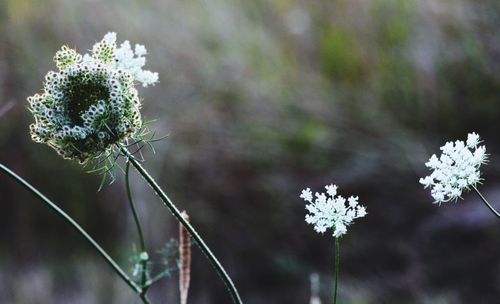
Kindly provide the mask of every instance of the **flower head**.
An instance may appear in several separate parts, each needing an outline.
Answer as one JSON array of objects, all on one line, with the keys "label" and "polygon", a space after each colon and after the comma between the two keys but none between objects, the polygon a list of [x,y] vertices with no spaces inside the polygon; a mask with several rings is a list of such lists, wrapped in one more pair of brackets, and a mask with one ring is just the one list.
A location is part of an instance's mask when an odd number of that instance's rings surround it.
[{"label": "flower head", "polygon": [[116,33],[107,33],[102,40],[93,46],[91,54],[82,55],[64,45],[53,58],[59,71],[49,71],[45,77],[44,89],[42,93],[28,97],[29,108],[36,121],[30,125],[31,136],[34,141],[48,144],[64,157],[78,160],[83,163],[106,152],[113,145],[136,133],[142,126],[140,110],[141,105],[135,85],[139,81],[145,86],[156,83],[159,74],[143,70],[146,51],[144,47],[138,44],[134,55],[127,40],[119,49],[116,45]]},{"label": "flower head", "polygon": [[347,200],[343,197],[337,194],[337,185],[325,185],[326,193],[320,193],[316,192],[314,196],[309,188],[304,189],[299,197],[307,201],[306,209],[310,212],[305,216],[305,221],[310,224],[314,225],[314,229],[319,233],[323,233],[329,228],[333,228],[333,237],[339,237],[343,235],[347,232],[347,227],[357,218],[364,217],[367,213],[366,208],[358,203],[358,197],[350,196]]},{"label": "flower head", "polygon": [[440,148],[442,152],[439,158],[434,154],[425,165],[433,171],[430,175],[420,179],[420,183],[426,188],[431,188],[431,194],[437,204],[459,199],[463,192],[480,182],[480,166],[488,161],[485,146],[479,146],[481,141],[479,136],[475,133],[469,133],[466,142],[458,140],[454,142],[448,142]]}]

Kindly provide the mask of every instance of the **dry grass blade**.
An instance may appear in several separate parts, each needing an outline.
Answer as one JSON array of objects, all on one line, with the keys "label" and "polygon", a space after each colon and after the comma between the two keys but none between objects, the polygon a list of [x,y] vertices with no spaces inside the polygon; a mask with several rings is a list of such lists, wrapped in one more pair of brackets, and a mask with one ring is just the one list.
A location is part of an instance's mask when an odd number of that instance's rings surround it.
[{"label": "dry grass blade", "polygon": [[[180,304],[187,304],[188,293],[190,282],[191,255],[191,238],[187,230],[180,224],[179,227],[179,280],[180,300]],[[181,215],[189,222],[189,217],[186,211],[182,211]]]}]

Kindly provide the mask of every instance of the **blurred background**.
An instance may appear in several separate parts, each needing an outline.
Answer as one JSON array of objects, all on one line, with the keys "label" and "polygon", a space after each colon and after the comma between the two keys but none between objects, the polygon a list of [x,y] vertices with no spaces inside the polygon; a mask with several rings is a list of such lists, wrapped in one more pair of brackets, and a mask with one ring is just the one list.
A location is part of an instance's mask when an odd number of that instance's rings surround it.
[{"label": "blurred background", "polygon": [[[109,30],[118,32],[118,40],[144,44],[149,51],[146,68],[160,73],[160,84],[138,91],[144,100],[143,117],[158,120],[151,128],[170,137],[155,144],[157,154],[146,152],[146,166],[181,209],[187,209],[192,221],[233,278],[246,303],[310,303],[310,274],[319,274],[321,300],[326,304],[332,300],[334,244],[332,236],[316,234],[304,220],[304,203],[298,196],[305,186],[320,192],[325,184],[337,183],[342,195],[358,195],[370,214],[357,221],[341,241],[340,303],[496,303],[500,295],[500,223],[472,193],[456,203],[433,205],[431,195],[417,181],[428,173],[423,163],[447,140],[464,139],[473,130],[483,137],[492,161],[482,169],[486,182],[479,188],[500,209],[500,141],[498,130],[500,114],[500,2],[496,0],[410,0],[253,0],[168,0],[56,1],[0,0],[0,160],[41,190],[83,225],[131,273],[131,257],[138,242],[127,200],[122,176],[98,193],[99,176],[88,174],[77,164],[60,158],[50,147],[32,142],[27,127],[32,122],[25,98],[41,90],[45,73],[55,68],[52,57],[63,43],[84,53]],[[140,303],[136,297],[84,240],[43,204],[4,175],[0,173],[0,303]],[[178,225],[135,172],[132,189],[143,221],[150,256],[158,261],[157,251],[178,234]],[[189,303],[232,303],[223,285],[201,252],[195,247]],[[150,290],[153,303],[178,303],[178,273],[174,273]]]}]

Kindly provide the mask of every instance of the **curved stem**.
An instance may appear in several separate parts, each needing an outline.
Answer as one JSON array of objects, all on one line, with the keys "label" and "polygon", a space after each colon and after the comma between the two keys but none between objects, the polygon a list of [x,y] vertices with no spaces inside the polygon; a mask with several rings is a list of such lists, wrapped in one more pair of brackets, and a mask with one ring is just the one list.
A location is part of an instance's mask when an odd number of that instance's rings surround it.
[{"label": "curved stem", "polygon": [[150,304],[150,302],[146,294],[145,293],[142,293],[141,295],[140,293],[140,297],[144,304]]},{"label": "curved stem", "polygon": [[[146,252],[144,238],[142,229],[138,215],[133,200],[129,179],[129,172],[130,164],[131,163],[127,162],[125,172],[125,179],[127,195],[130,208],[132,212],[139,238],[141,250],[141,253]],[[145,287],[146,279],[146,275],[147,259],[141,259],[141,289],[142,287],[141,296],[146,294],[148,288]]]},{"label": "curved stem", "polygon": [[340,256],[340,244],[339,239],[337,236],[335,239],[335,279],[334,296],[333,303],[336,304],[337,302],[337,298],[338,284],[339,276]]},{"label": "curved stem", "polygon": [[159,186],[156,182],[134,157],[130,153],[126,148],[120,146],[120,149],[127,159],[143,177],[146,182],[150,185],[166,206],[180,223],[184,226],[198,246],[208,259],[226,285],[232,297],[234,303],[242,304],[243,303],[233,282],[223,267],[200,236],[189,222],[184,219],[180,212],[170,199]]},{"label": "curved stem", "polygon": [[100,247],[94,239],[74,220],[54,203],[45,196],[30,184],[5,166],[0,163],[0,169],[13,178],[22,186],[39,198],[59,216],[74,228],[78,233],[84,237],[105,260],[113,269],[123,280],[130,287],[137,293],[140,294],[142,289],[136,285],[120,267],[105,251],[102,247]]},{"label": "curved stem", "polygon": [[472,186],[472,187],[484,203],[494,214],[496,216],[499,218],[500,218],[500,213],[497,212],[483,196],[475,186]]}]

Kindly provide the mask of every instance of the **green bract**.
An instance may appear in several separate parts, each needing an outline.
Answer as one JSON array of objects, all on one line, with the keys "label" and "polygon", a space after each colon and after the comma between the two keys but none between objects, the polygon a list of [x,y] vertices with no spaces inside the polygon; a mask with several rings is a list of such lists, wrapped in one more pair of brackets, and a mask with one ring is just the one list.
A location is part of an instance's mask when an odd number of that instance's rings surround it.
[{"label": "green bract", "polygon": [[134,86],[134,75],[126,69],[117,66],[115,56],[116,46],[114,41],[104,40],[95,45],[91,55],[82,56],[75,51],[64,46],[61,50],[56,53],[54,60],[59,70],[48,72],[45,78],[43,93],[28,97],[29,109],[34,116],[35,122],[30,125],[31,136],[34,141],[47,144],[53,148],[64,158],[74,159],[84,163],[93,158],[98,157],[107,151],[115,144],[136,133],[142,126],[140,111],[141,106],[137,91]]}]

